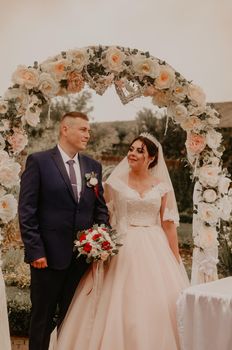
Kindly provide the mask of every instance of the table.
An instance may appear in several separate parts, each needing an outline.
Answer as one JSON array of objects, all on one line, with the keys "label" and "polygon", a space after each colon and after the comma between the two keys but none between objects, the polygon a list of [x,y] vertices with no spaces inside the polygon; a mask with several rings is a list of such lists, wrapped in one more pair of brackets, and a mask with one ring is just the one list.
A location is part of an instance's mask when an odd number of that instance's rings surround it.
[{"label": "table", "polygon": [[8,319],[6,301],[5,288],[1,267],[0,268],[0,349],[3,350],[10,350],[11,348]]},{"label": "table", "polygon": [[192,286],[183,291],[177,302],[177,308],[178,328],[181,346],[181,350],[232,350],[232,277],[228,277],[219,280],[203,284]]}]

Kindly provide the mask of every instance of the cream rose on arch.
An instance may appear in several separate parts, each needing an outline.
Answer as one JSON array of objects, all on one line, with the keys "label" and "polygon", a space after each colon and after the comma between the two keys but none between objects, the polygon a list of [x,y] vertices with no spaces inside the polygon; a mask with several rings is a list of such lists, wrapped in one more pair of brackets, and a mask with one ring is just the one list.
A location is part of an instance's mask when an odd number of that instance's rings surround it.
[{"label": "cream rose on arch", "polygon": [[12,220],[13,220],[16,215],[17,211],[17,201],[12,194],[5,194],[7,195],[3,195],[0,199],[0,219],[1,219],[3,223],[7,223]]},{"label": "cream rose on arch", "polygon": [[39,82],[39,72],[35,68],[24,66],[26,65],[19,65],[14,73],[13,72],[12,79],[13,83],[18,84],[24,86],[28,89],[31,89],[37,87]]},{"label": "cream rose on arch", "polygon": [[123,71],[124,67],[123,63],[125,58],[125,54],[119,49],[115,47],[111,47],[106,50],[105,59],[103,63],[104,66],[110,70],[114,72],[119,72]]},{"label": "cream rose on arch", "polygon": [[179,124],[183,122],[184,122],[188,115],[188,113],[187,109],[184,105],[180,104],[176,104],[178,105],[173,105],[169,108],[168,109],[168,113],[173,119],[174,117],[175,122]]},{"label": "cream rose on arch", "polygon": [[222,140],[222,134],[214,130],[210,130],[206,135],[206,141],[209,147],[213,149],[217,149],[220,145]]},{"label": "cream rose on arch", "polygon": [[28,143],[28,137],[24,130],[18,128],[14,128],[14,132],[13,135],[9,136],[7,139],[11,146],[14,153],[19,153],[25,148]]},{"label": "cream rose on arch", "polygon": [[206,189],[203,193],[203,198],[206,202],[211,203],[215,202],[217,198],[217,192],[216,194],[215,190],[211,189]]},{"label": "cream rose on arch", "polygon": [[5,161],[2,161],[0,164],[0,183],[4,186],[8,188],[12,188],[14,186],[18,185],[19,181],[19,173],[21,169],[21,167],[19,163],[16,163],[13,159],[9,158]]},{"label": "cream rose on arch", "polygon": [[49,73],[42,73],[40,76],[38,87],[38,88],[43,94],[46,97],[50,98],[57,94],[59,89],[59,85],[58,84],[52,77]]},{"label": "cream rose on arch", "polygon": [[5,114],[8,110],[8,101],[3,101],[5,100],[0,99],[0,114]]},{"label": "cream rose on arch", "polygon": [[203,221],[211,225],[215,225],[217,223],[219,216],[219,212],[218,208],[214,205],[205,203],[199,203],[198,206],[198,212],[201,219]]},{"label": "cream rose on arch", "polygon": [[216,247],[218,246],[218,242],[217,240],[218,234],[216,229],[214,226],[210,226],[202,225],[199,228],[198,235],[195,241],[195,244],[199,247],[203,249],[207,249],[211,248]]},{"label": "cream rose on arch", "polygon": [[160,69],[160,67],[158,63],[153,59],[152,58],[141,55],[136,55],[132,60],[132,62],[135,73],[139,75],[139,77],[150,76],[151,78],[155,78],[159,75]]},{"label": "cream rose on arch", "polygon": [[221,170],[221,168],[217,166],[208,165],[204,165],[199,169],[198,174],[200,183],[204,186],[209,186],[213,187],[217,186],[219,178],[219,174]]},{"label": "cream rose on arch", "polygon": [[228,191],[231,181],[231,179],[227,177],[223,176],[222,175],[219,179],[218,185],[218,189],[221,194],[225,194],[229,192]]},{"label": "cream rose on arch", "polygon": [[75,67],[75,70],[79,73],[83,70],[84,66],[88,64],[89,60],[89,54],[88,54],[86,49],[79,49],[75,50],[71,50],[67,51],[67,58],[71,61],[72,61]]},{"label": "cream rose on arch", "polygon": [[188,96],[193,103],[194,105],[205,106],[206,102],[206,96],[204,92],[201,87],[198,86],[194,84],[190,84],[188,87]]}]

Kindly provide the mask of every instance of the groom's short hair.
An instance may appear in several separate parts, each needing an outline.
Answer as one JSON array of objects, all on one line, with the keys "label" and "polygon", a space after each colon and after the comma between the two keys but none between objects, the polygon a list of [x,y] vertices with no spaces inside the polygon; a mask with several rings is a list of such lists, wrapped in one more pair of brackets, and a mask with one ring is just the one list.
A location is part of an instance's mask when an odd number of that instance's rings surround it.
[{"label": "groom's short hair", "polygon": [[81,112],[78,112],[74,111],[72,112],[68,112],[61,117],[61,123],[66,117],[75,118],[73,119],[78,118],[88,121],[89,121],[89,119],[87,115]]}]

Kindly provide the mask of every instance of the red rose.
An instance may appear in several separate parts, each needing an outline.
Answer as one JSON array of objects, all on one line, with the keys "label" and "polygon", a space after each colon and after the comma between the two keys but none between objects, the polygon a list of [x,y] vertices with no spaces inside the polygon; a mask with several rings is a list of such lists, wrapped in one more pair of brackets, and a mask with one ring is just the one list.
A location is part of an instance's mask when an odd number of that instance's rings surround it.
[{"label": "red rose", "polygon": [[98,198],[99,194],[99,189],[97,184],[95,187],[94,185],[94,191],[97,198]]},{"label": "red rose", "polygon": [[80,242],[84,241],[86,238],[86,234],[83,233],[83,235],[82,233],[79,239]]},{"label": "red rose", "polygon": [[111,247],[110,243],[108,241],[104,241],[101,246],[102,246],[102,249],[105,250],[109,250]]},{"label": "red rose", "polygon": [[91,233],[93,230],[93,228],[89,228],[88,231],[89,232]]},{"label": "red rose", "polygon": [[92,250],[92,247],[90,243],[86,243],[83,248],[84,251],[88,253]]},{"label": "red rose", "polygon": [[95,241],[97,240],[101,237],[103,236],[100,234],[96,234],[91,238]]}]

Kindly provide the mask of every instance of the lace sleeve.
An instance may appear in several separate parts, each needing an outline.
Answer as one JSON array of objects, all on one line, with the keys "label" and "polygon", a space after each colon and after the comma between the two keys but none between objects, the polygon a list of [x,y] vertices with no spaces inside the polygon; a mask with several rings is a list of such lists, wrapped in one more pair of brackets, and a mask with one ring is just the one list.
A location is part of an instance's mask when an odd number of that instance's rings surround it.
[{"label": "lace sleeve", "polygon": [[173,197],[174,193],[173,189],[167,184],[161,182],[158,186],[159,192],[161,197],[165,196],[166,195],[164,208],[163,209],[162,216],[162,220],[165,221],[173,221],[177,227],[178,225],[179,227],[179,215],[178,210],[176,205],[176,201],[173,200],[174,196]]}]

